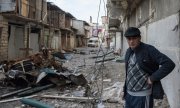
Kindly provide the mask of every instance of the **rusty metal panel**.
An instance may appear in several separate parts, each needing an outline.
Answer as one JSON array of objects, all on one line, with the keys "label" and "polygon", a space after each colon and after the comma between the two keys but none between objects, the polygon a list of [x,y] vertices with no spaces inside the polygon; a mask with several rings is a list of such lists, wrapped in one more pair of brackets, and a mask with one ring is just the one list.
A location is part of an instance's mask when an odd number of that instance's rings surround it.
[{"label": "rusty metal panel", "polygon": [[10,35],[8,43],[8,60],[10,60],[20,58],[25,57],[25,52],[20,50],[20,48],[24,48],[24,28],[19,26],[15,26],[11,25],[10,31]]},{"label": "rusty metal panel", "polygon": [[0,12],[6,12],[15,11],[16,4],[14,0],[14,2],[11,0],[0,0]]}]

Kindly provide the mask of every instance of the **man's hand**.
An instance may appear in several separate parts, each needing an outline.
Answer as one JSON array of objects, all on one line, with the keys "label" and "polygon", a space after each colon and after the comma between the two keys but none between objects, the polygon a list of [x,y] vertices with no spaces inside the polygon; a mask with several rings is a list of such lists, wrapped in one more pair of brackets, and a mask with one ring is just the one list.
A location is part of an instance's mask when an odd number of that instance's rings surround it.
[{"label": "man's hand", "polygon": [[124,99],[124,93],[123,90],[120,94],[120,96],[122,99],[123,101]]},{"label": "man's hand", "polygon": [[153,83],[150,78],[151,77],[148,77],[147,81],[149,85],[152,85]]}]

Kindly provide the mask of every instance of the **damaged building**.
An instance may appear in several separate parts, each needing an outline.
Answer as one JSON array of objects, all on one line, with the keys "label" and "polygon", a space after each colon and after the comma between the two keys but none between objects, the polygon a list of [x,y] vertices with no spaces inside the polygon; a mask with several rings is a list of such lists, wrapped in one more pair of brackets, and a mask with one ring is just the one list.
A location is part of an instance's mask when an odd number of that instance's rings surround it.
[{"label": "damaged building", "polygon": [[122,52],[120,53],[124,54],[128,46],[126,40],[123,36],[124,32],[127,28],[132,26],[137,27],[141,30],[142,36],[142,41],[149,44],[153,45],[168,56],[176,63],[176,67],[170,75],[169,75],[161,81],[165,92],[166,94],[171,108],[179,108],[180,106],[179,101],[180,103],[180,85],[179,83],[180,81],[178,77],[180,75],[179,70],[179,65],[180,53],[179,49],[180,43],[180,28],[179,30],[180,24],[180,1],[178,0],[108,0],[107,3],[109,22],[109,29],[111,37],[116,37],[114,38],[118,39],[119,44],[115,44],[117,45],[115,46],[120,48]]},{"label": "damaged building", "polygon": [[77,47],[76,42],[77,44],[76,33],[78,28],[74,28],[72,25],[72,19],[76,19],[74,16],[69,13],[64,11],[54,4],[45,0],[12,0],[1,0],[0,3],[0,13],[1,11],[0,18],[0,61],[7,60],[21,59],[33,54],[37,53],[44,47],[48,48],[54,51],[61,51],[62,49],[67,50],[72,50],[72,49]]},{"label": "damaged building", "polygon": [[[19,58],[27,56],[27,55],[35,53],[39,51],[41,41],[40,39],[42,36],[42,27],[46,22],[46,18],[47,10],[46,1],[44,0],[37,1],[35,0],[30,2],[26,0],[13,0],[15,1],[9,0],[4,0],[0,2],[1,8],[1,33],[0,52],[1,60],[10,60]],[[2,7],[7,7],[5,8]]]}]

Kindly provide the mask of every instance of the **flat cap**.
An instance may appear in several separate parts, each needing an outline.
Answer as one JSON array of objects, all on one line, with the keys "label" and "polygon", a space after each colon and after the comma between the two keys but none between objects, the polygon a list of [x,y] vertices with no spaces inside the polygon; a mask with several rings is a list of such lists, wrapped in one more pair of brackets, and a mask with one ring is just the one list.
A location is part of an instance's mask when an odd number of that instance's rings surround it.
[{"label": "flat cap", "polygon": [[125,32],[124,36],[127,37],[135,37],[140,36],[141,33],[139,29],[135,27],[129,27]]}]

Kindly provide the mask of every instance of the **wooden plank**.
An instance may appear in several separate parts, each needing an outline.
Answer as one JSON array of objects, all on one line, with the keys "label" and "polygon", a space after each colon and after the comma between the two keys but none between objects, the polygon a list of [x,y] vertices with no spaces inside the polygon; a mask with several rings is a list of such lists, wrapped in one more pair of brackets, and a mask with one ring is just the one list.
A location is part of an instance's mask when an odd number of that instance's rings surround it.
[{"label": "wooden plank", "polygon": [[34,95],[30,96],[18,98],[10,99],[5,100],[1,100],[0,103],[5,103],[15,101],[21,100],[23,98],[31,98],[39,96],[37,95]]},{"label": "wooden plank", "polygon": [[49,98],[54,99],[52,98],[56,99],[60,99],[73,100],[86,101],[95,101],[96,99],[97,98],[87,97],[73,97],[61,96],[47,95],[43,95],[39,97],[44,98]]},{"label": "wooden plank", "polygon": [[28,9],[29,5],[28,7],[28,1],[26,0],[21,0],[21,15],[27,17],[28,17]]},{"label": "wooden plank", "polygon": [[31,87],[27,87],[27,88],[22,89],[8,93],[0,96],[0,99],[2,99],[16,94],[27,90],[31,89]]}]

